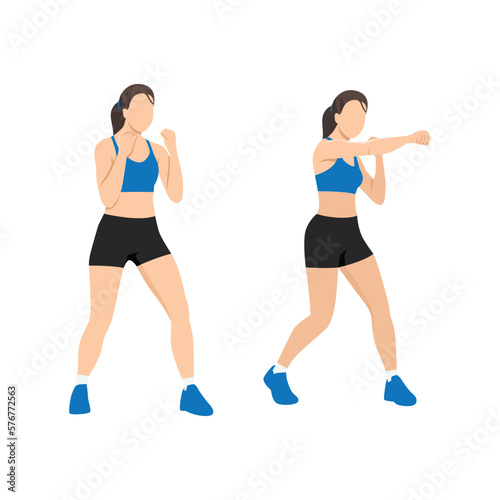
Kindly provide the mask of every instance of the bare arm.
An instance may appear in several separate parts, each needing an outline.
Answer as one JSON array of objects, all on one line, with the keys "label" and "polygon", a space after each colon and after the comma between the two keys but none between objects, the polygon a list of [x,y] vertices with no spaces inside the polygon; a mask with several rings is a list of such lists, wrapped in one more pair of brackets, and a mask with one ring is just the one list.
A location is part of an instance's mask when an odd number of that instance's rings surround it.
[{"label": "bare arm", "polygon": [[95,150],[96,172],[98,188],[101,200],[107,208],[113,207],[119,199],[123,182],[126,160],[133,149],[136,138],[135,134],[125,137],[126,131],[120,141],[120,145],[118,154],[114,160],[112,160],[112,150],[113,146],[110,140],[106,139],[98,143]]},{"label": "bare arm", "polygon": [[384,201],[386,188],[384,167],[382,155],[376,155],[376,170],[374,178],[371,177],[366,170],[363,163],[359,157],[358,159],[358,163],[363,176],[363,180],[360,189],[364,191],[374,203],[381,205]]},{"label": "bare arm", "polygon": [[183,178],[176,146],[175,132],[167,129],[162,131],[162,136],[164,139],[166,148],[160,147],[163,152],[160,156],[159,169],[160,167],[160,176],[168,196],[173,202],[177,203],[181,201],[183,196]]},{"label": "bare arm", "polygon": [[372,139],[364,142],[352,142],[341,140],[321,141],[315,152],[318,156],[318,161],[333,161],[339,158],[372,155],[382,155],[393,151],[407,144],[412,143],[423,144],[427,145],[430,139],[428,132],[424,131],[420,131],[413,134],[406,136],[376,139]]}]

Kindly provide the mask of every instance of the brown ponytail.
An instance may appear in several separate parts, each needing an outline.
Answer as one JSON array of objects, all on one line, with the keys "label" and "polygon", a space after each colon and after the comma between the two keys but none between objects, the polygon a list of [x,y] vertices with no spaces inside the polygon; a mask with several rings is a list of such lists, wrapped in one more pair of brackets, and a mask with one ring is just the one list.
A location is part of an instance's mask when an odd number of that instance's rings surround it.
[{"label": "brown ponytail", "polygon": [[366,112],[368,106],[366,97],[360,92],[353,90],[348,90],[339,94],[334,100],[331,106],[326,109],[323,115],[322,123],[323,127],[323,138],[325,138],[331,134],[335,129],[337,125],[334,118],[336,113],[341,113],[345,105],[348,101],[356,100],[363,104]]},{"label": "brown ponytail", "polygon": [[123,109],[128,109],[130,102],[135,95],[140,94],[146,94],[151,103],[154,104],[154,94],[151,88],[142,84],[135,84],[126,88],[121,94],[118,100],[111,109],[111,119],[113,131],[113,135],[117,133],[123,126],[125,122],[125,119],[123,115]]}]

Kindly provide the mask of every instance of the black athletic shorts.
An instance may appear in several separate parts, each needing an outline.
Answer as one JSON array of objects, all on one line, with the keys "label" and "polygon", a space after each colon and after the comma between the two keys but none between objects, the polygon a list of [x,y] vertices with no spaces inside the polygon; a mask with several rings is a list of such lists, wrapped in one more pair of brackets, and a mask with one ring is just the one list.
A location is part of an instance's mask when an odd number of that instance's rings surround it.
[{"label": "black athletic shorts", "polygon": [[305,263],[306,267],[322,268],[336,268],[351,264],[369,257],[373,253],[365,242],[360,232],[358,224],[357,216],[344,218],[331,217],[317,214],[310,220],[305,232]]},{"label": "black athletic shorts", "polygon": [[138,266],[148,261],[171,253],[160,235],[155,217],[139,218],[130,218],[104,214],[99,224],[90,254],[89,265],[123,267],[129,259]]}]

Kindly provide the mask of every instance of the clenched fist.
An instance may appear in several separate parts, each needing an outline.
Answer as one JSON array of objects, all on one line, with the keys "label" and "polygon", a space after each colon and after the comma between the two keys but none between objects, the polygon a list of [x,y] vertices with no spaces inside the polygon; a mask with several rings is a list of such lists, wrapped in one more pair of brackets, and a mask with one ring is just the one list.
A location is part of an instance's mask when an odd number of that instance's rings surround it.
[{"label": "clenched fist", "polygon": [[167,129],[165,129],[161,132],[161,136],[163,137],[167,149],[174,148],[175,148],[176,144],[175,132],[171,130]]},{"label": "clenched fist", "polygon": [[423,130],[416,132],[410,136],[411,143],[415,143],[423,145],[428,145],[428,144],[430,140],[430,136],[428,132],[424,130]]},{"label": "clenched fist", "polygon": [[137,138],[137,134],[127,131],[120,134],[118,144],[119,148],[119,152],[121,152],[128,157],[132,152],[134,148]]}]

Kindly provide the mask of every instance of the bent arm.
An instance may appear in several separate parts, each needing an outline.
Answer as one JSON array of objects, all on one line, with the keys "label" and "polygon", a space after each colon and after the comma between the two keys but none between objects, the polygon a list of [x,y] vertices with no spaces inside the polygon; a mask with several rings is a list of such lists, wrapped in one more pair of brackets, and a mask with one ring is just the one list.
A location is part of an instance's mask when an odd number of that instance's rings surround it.
[{"label": "bent arm", "polygon": [[364,191],[374,203],[380,205],[384,202],[386,189],[384,165],[382,155],[378,155],[376,158],[376,169],[374,178],[371,177],[366,170],[362,161],[358,157],[358,163],[363,176],[363,180],[360,189]]},{"label": "bent arm", "polygon": [[106,207],[110,208],[114,206],[120,197],[124,174],[127,155],[120,151],[113,161],[109,145],[105,140],[97,144],[95,151],[96,170],[98,187],[101,200]]},{"label": "bent arm", "polygon": [[159,170],[162,183],[169,198],[176,203],[180,202],[183,196],[183,179],[180,164],[175,145],[169,145],[170,155],[164,147],[158,145],[159,154],[158,159]]}]

